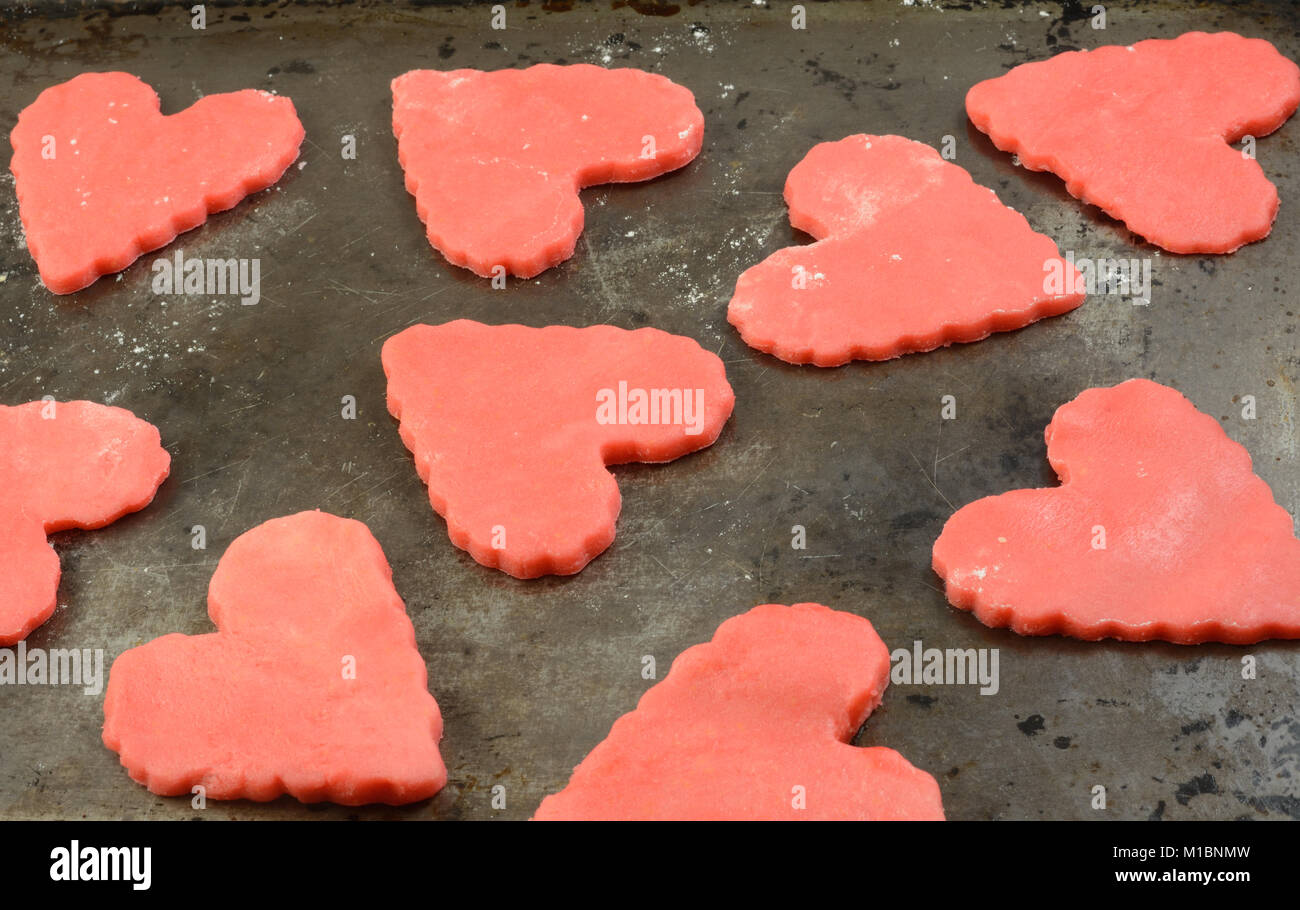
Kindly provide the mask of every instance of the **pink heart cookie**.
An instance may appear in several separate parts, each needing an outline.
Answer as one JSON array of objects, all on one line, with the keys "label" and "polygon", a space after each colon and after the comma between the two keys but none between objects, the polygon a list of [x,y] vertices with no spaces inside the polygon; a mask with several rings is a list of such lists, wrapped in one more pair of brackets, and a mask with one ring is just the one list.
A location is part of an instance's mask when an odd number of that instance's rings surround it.
[{"label": "pink heart cookie", "polygon": [[1266,41],[1233,34],[1190,32],[1171,40],[1151,39],[1128,45],[1062,53],[1047,60],[1021,64],[1002,76],[977,83],[966,96],[969,119],[1002,150],[1015,153],[1025,168],[1060,175],[1072,196],[1102,209],[1151,242],[1176,253],[1229,253],[1268,234],[1278,211],[1278,193],[1254,157],[1230,146],[1245,136],[1261,137],[1279,128],[1300,105],[1300,69]]},{"label": "pink heart cookie", "polygon": [[348,805],[415,802],[436,794],[447,781],[438,746],[443,727],[438,706],[427,690],[427,671],[383,551],[364,524],[314,510],[269,521],[239,536],[221,558],[209,587],[209,612],[217,632],[193,636],[170,634],[123,653],[114,661],[105,697],[103,742],[120,756],[131,777],[161,796],[189,794],[201,787],[204,798],[270,800],[286,793],[304,802],[327,801]]},{"label": "pink heart cookie", "polygon": [[1056,488],[1016,490],[970,503],[950,517],[933,548],[933,567],[945,580],[949,601],[992,627],[1008,627],[1023,635],[1063,634],[1083,639],[1162,640],[1185,644],[1213,641],[1243,644],[1270,638],[1300,638],[1300,547],[1291,516],[1275,502],[1269,487],[1253,472],[1249,453],[1226,435],[1217,420],[1199,411],[1176,390],[1144,379],[1133,379],[1111,388],[1091,388],[1058,410],[1045,431],[1049,460],[1063,483]]},{"label": "pink heart cookie", "polygon": [[616,720],[607,737],[579,764],[565,789],[542,800],[536,820],[940,820],[944,819],[938,783],[891,748],[856,748],[849,743],[880,701],[889,679],[890,654],[867,619],[808,602],[790,607],[766,604],[723,622],[710,642],[690,648],[676,658],[667,677],[644,694],[634,711]]},{"label": "pink heart cookie", "polygon": [[160,446],[160,434],[154,426],[123,409],[81,401],[57,402],[50,400],[0,408],[0,646],[16,644],[54,613],[60,574],[59,558],[46,539],[48,534],[70,528],[97,529],[149,504],[169,471],[170,455]]},{"label": "pink heart cookie", "polygon": [[815,146],[789,174],[784,192],[793,226],[814,236],[815,244],[783,248],[740,275],[727,315],[748,345],[789,362],[829,367],[855,360],[879,361],[960,342],[970,342],[1074,309],[1085,299],[1077,270],[1061,258],[1053,240],[1032,230],[1024,217],[1001,203],[992,191],[973,182],[965,170],[942,159],[933,148],[901,137],[859,135]]},{"label": "pink heart cookie", "polygon": [[460,319],[440,326],[416,325],[392,337],[384,345],[382,359],[388,382],[388,404],[437,512],[446,518],[450,539],[479,562],[521,578],[576,573],[613,542],[621,495],[608,465],[630,462],[665,462],[713,444],[732,411],[734,397],[721,360],[690,339],[650,328],[628,331],[611,326],[531,328],[517,325],[491,326]]},{"label": "pink heart cookie", "polygon": [[10,138],[15,152],[11,162],[27,244],[47,288],[61,295],[89,286],[100,276],[122,270],[143,254],[169,244],[177,235],[203,223],[209,214],[231,208],[244,197],[274,184],[296,158],[305,133],[289,99],[254,90],[207,96],[177,114],[162,116],[158,95],[145,83],[126,72],[88,73],[47,89],[22,112]]},{"label": "pink heart cookie", "polygon": [[431,244],[453,263],[488,278],[498,270],[527,279],[571,257],[585,220],[578,190],[596,184],[647,180],[688,164],[701,150],[704,121],[691,92],[662,76],[630,68],[609,70],[588,64],[565,66],[542,64],[519,70],[413,70],[393,80],[393,128],[406,181]]}]

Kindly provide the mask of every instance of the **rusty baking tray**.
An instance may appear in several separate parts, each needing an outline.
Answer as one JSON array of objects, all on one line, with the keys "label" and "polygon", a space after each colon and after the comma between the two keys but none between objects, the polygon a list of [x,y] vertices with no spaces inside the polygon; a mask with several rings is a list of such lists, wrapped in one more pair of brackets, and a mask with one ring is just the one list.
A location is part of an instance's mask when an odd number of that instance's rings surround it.
[{"label": "rusty baking tray", "polygon": [[[939,779],[948,816],[959,819],[1300,817],[1300,687],[1295,644],[1188,647],[1023,639],[949,608],[929,567],[931,544],[954,507],[1010,488],[1054,483],[1041,434],[1055,408],[1086,388],[1142,375],[1178,387],[1247,448],[1283,507],[1298,512],[1295,294],[1300,287],[1300,176],[1295,121],[1258,143],[1258,157],[1283,198],[1273,235],[1226,258],[1165,255],[1069,197],[1055,176],[1024,172],[966,122],[962,97],[973,82],[1064,50],[1221,28],[1265,38],[1300,59],[1300,10],[1286,4],[1108,3],[1106,29],[1093,29],[1086,5],[914,2],[807,4],[808,28],[792,29],[789,4],[507,3],[508,29],[492,30],[486,5],[208,4],[205,30],[191,29],[189,4],[34,2],[0,9],[0,119],[6,132],[42,88],[89,70],[129,70],[157,88],[169,113],[207,94],[260,86],[292,97],[308,132],[301,160],[280,183],[175,241],[188,255],[261,258],[262,301],[154,296],[148,257],[66,298],[44,291],[23,243],[10,175],[0,180],[0,401],[85,398],[127,407],[161,427],[173,470],[152,506],[99,532],[56,534],[63,570],[57,614],[28,639],[29,646],[103,649],[106,658],[167,632],[210,632],[204,597],[214,565],[233,537],[269,518],[316,507],[365,521],[385,548],[444,714],[449,785],[434,800],[400,808],[209,802],[203,818],[526,818],[646,690],[641,656],[667,661],[755,603],[817,601],[868,616],[890,646],[999,648],[1000,689],[893,685],[856,742],[892,746]],[[738,398],[735,415],[713,448],[667,465],[616,468],[624,499],[616,543],[577,577],[521,582],[480,566],[450,544],[385,408],[379,345],[403,326],[465,317],[491,323],[651,325],[694,338],[723,357]],[[790,228],[781,191],[786,174],[812,144],[859,132],[898,133],[936,145],[953,136],[958,163],[1076,256],[1150,258],[1155,282],[1150,306],[1099,296],[1072,313],[968,346],[831,370],[790,367],[746,347],[724,319],[738,272],[802,236]],[[634,66],[665,74],[692,89],[707,119],[704,153],[686,169],[648,183],[585,190],[587,226],[572,260],[501,292],[432,253],[405,188],[390,129],[389,79],[411,68],[502,68],[540,62]],[[0,687],[0,818],[193,818],[190,800],[157,798],[132,782],[100,740],[102,699],[71,686]],[[1242,653],[1257,656],[1258,679],[1241,680]],[[940,399],[957,397],[960,418],[941,421]],[[1255,395],[1258,419],[1243,420],[1237,398]],[[1111,794],[1104,814],[1089,807],[1095,784]],[[343,395],[356,396],[358,420],[339,418]],[[807,550],[790,548],[792,525],[807,528]],[[356,136],[356,160],[340,156],[341,136]],[[202,524],[208,548],[193,550],[190,528]]]}]

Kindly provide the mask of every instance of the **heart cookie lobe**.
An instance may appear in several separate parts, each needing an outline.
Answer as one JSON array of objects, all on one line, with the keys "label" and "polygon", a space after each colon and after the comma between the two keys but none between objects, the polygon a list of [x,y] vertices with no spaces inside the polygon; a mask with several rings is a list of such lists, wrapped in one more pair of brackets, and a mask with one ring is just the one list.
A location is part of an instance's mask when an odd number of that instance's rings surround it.
[{"label": "heart cookie lobe", "polygon": [[578,190],[596,184],[647,180],[685,166],[702,148],[704,119],[689,90],[659,75],[631,68],[607,69],[587,64],[562,66],[542,64],[516,70],[413,70],[393,80],[393,128],[406,181],[431,245],[453,263],[486,278],[502,272],[528,279],[571,257],[585,220]]},{"label": "heart cookie lobe", "polygon": [[55,610],[60,573],[59,559],[46,536],[63,529],[98,529],[149,504],[169,472],[170,456],[161,446],[158,429],[124,409],[87,402],[42,400],[11,407],[0,406],[0,647],[16,644],[49,618]]},{"label": "heart cookie lobe", "polygon": [[933,568],[945,580],[948,601],[992,627],[1007,627],[1023,635],[1063,634],[1087,640],[1254,643],[1269,638],[1300,638],[1300,549],[1292,519],[1253,470],[1248,452],[1174,389],[1143,379],[1133,379],[1111,388],[1091,388],[1057,410],[1045,433],[1048,459],[1063,483],[1057,488],[1016,490],[974,502],[958,510],[947,522],[933,549]]},{"label": "heart cookie lobe", "polygon": [[103,742],[120,756],[131,777],[159,795],[188,795],[201,786],[205,798],[267,800],[286,794],[304,802],[405,804],[428,798],[443,788],[447,775],[437,747],[442,733],[441,712],[427,688],[426,668],[381,547],[364,524],[314,510],[269,521],[236,538],[220,561],[209,587],[209,613],[218,631],[196,636],[169,634],[121,654],[112,666],[104,704]]},{"label": "heart cookie lobe", "polygon": [[520,578],[576,573],[612,543],[621,502],[618,485],[606,466],[631,462],[664,463],[713,444],[731,413],[735,400],[721,360],[691,339],[648,328],[629,331],[611,326],[531,328],[517,325],[489,326],[464,319],[437,326],[415,325],[388,339],[381,354],[388,381],[388,405],[437,513],[445,517],[451,541],[481,563]]},{"label": "heart cookie lobe", "polygon": [[748,345],[791,363],[833,367],[855,360],[880,361],[1011,330],[1080,306],[1085,296],[1077,270],[1059,256],[1054,241],[1033,231],[1024,217],[1001,203],[991,189],[975,184],[968,173],[926,145],[898,136],[857,135],[815,146],[791,172],[784,189],[792,226],[815,237],[815,244],[783,248],[739,276],[727,315]]},{"label": "heart cookie lobe", "polygon": [[1175,253],[1229,253],[1268,234],[1278,212],[1278,194],[1254,156],[1254,143],[1242,150],[1230,146],[1247,136],[1258,138],[1277,130],[1300,105],[1300,69],[1269,42],[1229,33],[1190,32],[1173,39],[1150,39],[1127,45],[1061,53],[1047,60],[1021,64],[1000,77],[978,83],[967,92],[966,109],[972,123],[1028,169],[1056,173],[1074,197],[1098,207],[1150,242]]},{"label": "heart cookie lobe", "polygon": [[11,164],[27,244],[47,289],[61,295],[85,288],[101,276],[124,269],[144,253],[163,247],[178,235],[203,223],[209,214],[231,208],[245,197],[277,182],[297,156],[305,133],[290,99],[251,89],[207,96],[177,114],[162,116],[158,95],[139,78],[123,72],[87,73],[44,90],[20,115],[10,138],[14,151]]},{"label": "heart cookie lobe", "polygon": [[618,719],[605,739],[576,768],[567,787],[541,801],[536,820],[943,820],[938,782],[890,748],[857,748],[849,743],[880,700],[889,680],[889,652],[867,619],[808,602],[792,606],[766,604],[723,622],[710,642],[689,648],[676,658],[667,677],[645,693],[634,711]]}]

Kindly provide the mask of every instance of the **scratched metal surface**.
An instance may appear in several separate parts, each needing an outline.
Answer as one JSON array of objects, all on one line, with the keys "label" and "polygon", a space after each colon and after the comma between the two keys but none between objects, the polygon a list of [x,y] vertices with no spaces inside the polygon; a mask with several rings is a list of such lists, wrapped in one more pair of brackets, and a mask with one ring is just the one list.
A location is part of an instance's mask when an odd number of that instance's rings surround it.
[{"label": "scratched metal surface", "polygon": [[[434,800],[397,809],[210,802],[202,818],[526,818],[645,690],[640,658],[654,654],[660,668],[727,618],[761,602],[818,601],[868,616],[889,645],[1000,648],[1001,692],[983,697],[970,687],[893,686],[857,741],[892,746],[939,779],[949,817],[963,819],[1300,817],[1297,645],[1192,647],[1019,639],[947,607],[929,567],[929,547],[953,507],[1011,488],[1052,483],[1040,432],[1055,408],[1085,388],[1143,375],[1178,387],[1247,447],[1283,506],[1300,511],[1295,427],[1297,366],[1294,304],[1300,204],[1296,122],[1259,143],[1259,159],[1282,193],[1282,213],[1270,239],[1220,259],[1164,256],[1066,195],[1056,178],[1022,172],[966,123],[961,102],[970,83],[1059,50],[1221,27],[1268,39],[1300,58],[1296,11],[1280,6],[1111,5],[1105,31],[1053,4],[964,9],[919,1],[809,6],[807,30],[792,30],[786,4],[688,6],[660,16],[602,3],[564,11],[509,5],[507,31],[491,31],[486,7],[210,7],[207,30],[194,32],[183,9],[7,6],[0,35],[0,121],[6,130],[42,88],[87,70],[126,69],[156,86],[169,113],[206,94],[256,86],[292,96],[308,133],[301,161],[279,184],[177,241],[189,256],[262,257],[263,302],[248,308],[229,298],[155,298],[149,284],[152,256],[68,298],[43,291],[22,242],[10,175],[0,181],[0,401],[84,398],[124,406],[157,424],[175,461],[154,505],[99,532],[56,534],[63,570],[58,613],[27,640],[30,647],[104,648],[107,657],[168,632],[209,632],[204,592],[216,561],[234,537],[266,519],[316,507],[365,521],[386,549],[447,724],[442,748],[452,780]],[[691,336],[723,356],[738,397],[735,415],[715,447],[668,465],[616,469],[625,499],[614,546],[575,578],[520,582],[479,566],[450,544],[385,410],[380,343],[406,325],[462,317],[497,322],[648,325]],[[780,193],[785,175],[812,144],[860,131],[901,133],[934,144],[955,136],[958,162],[1076,255],[1153,257],[1156,283],[1149,308],[1098,296],[1074,313],[984,341],[889,363],[828,370],[789,367],[746,348],[724,321],[725,302],[740,270],[795,240]],[[499,292],[431,252],[403,184],[389,127],[389,79],[412,67],[514,67],[537,62],[592,62],[656,70],[692,88],[708,120],[704,153],[683,171],[646,184],[586,190],[587,227],[572,260]],[[189,799],[159,799],[132,782],[100,742],[101,700],[71,687],[0,687],[0,817],[22,818],[192,818]],[[1234,397],[1256,395],[1259,419],[1244,421]],[[1241,654],[1257,655],[1260,679],[1239,679]],[[958,420],[940,421],[939,398],[957,396]],[[1096,783],[1111,794],[1105,814],[1088,807]],[[341,396],[357,396],[359,420],[340,419]],[[791,550],[791,525],[807,527],[808,550]],[[358,137],[357,160],[340,158],[342,134]],[[208,549],[192,550],[189,527],[207,527]],[[489,804],[495,784],[507,788],[504,811]]]}]

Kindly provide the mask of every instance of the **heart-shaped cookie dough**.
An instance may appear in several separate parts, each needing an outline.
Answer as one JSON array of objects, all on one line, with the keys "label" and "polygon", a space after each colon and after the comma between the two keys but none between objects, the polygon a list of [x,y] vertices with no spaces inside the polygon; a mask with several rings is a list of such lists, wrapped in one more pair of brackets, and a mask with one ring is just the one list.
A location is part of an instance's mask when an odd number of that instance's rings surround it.
[{"label": "heart-shaped cookie dough", "polygon": [[1022,64],[1001,76],[978,83],[966,95],[969,119],[1001,149],[1015,154],[1026,169],[1057,173],[1073,196],[1097,206],[1152,243],[1177,253],[1229,253],[1268,234],[1278,210],[1278,193],[1253,156],[1253,150],[1230,147],[1245,136],[1261,137],[1279,128],[1300,105],[1300,69],[1266,41],[1232,34],[1191,32],[1170,40],[1150,39],[1127,45],[1061,53],[1047,60]]},{"label": "heart-shaped cookie dough", "polygon": [[413,70],[393,80],[393,126],[400,162],[430,243],[452,263],[489,278],[498,270],[529,278],[571,257],[585,221],[578,190],[596,184],[647,180],[686,165],[701,151],[704,121],[690,91],[662,76],[631,68],[607,69],[587,64],[564,66],[542,64],[518,70]]},{"label": "heart-shaped cookie dough", "polygon": [[271,520],[236,538],[220,561],[209,586],[209,614],[219,631],[197,636],[169,634],[121,654],[112,666],[104,704],[104,744],[118,752],[131,777],[159,795],[188,794],[201,787],[204,798],[269,800],[286,793],[306,803],[325,800],[348,805],[414,802],[434,795],[447,782],[438,746],[443,727],[438,706],[428,691],[426,669],[382,549],[364,524],[317,511]]},{"label": "heart-shaped cookie dough", "polygon": [[629,331],[610,326],[533,328],[517,325],[489,326],[464,319],[438,326],[416,325],[388,339],[381,354],[388,381],[388,404],[436,511],[446,518],[451,541],[481,563],[521,578],[576,573],[612,543],[621,502],[618,486],[607,465],[635,462],[665,462],[713,444],[730,414],[735,400],[721,360],[691,339],[648,328]]},{"label": "heart-shaped cookie dough", "polygon": [[889,681],[890,653],[867,619],[806,602],[792,606],[765,604],[721,624],[711,642],[692,647],[676,658],[667,677],[644,694],[634,711],[618,719],[605,739],[578,765],[565,789],[542,800],[536,820],[610,819],[625,820],[943,820],[943,810],[937,781],[888,747],[858,748],[849,743],[879,702]]},{"label": "heart-shaped cookie dough", "polygon": [[158,96],[146,83],[125,72],[87,73],[45,90],[21,114],[11,136],[14,153],[11,164],[27,244],[47,288],[62,295],[87,287],[100,276],[122,270],[144,253],[165,246],[179,234],[203,223],[209,214],[231,208],[243,198],[275,183],[297,156],[305,133],[290,99],[255,90],[206,96],[179,113],[163,117]]},{"label": "heart-shaped cookie dough", "polygon": [[[815,146],[790,173],[784,190],[792,225],[814,236],[816,244],[783,248],[740,275],[727,315],[748,345],[792,363],[837,366],[853,360],[879,361],[960,342],[969,342],[1071,310],[1084,300],[1077,270],[1059,257],[1054,241],[1033,231],[1024,217],[999,202],[992,190],[974,183],[967,171],[944,160],[933,148],[901,137],[857,135]],[[1055,273],[1060,279],[1058,289],[1048,279]]]},{"label": "heart-shaped cookie dough", "polygon": [[70,528],[96,529],[149,504],[169,471],[170,455],[160,446],[160,434],[154,426],[123,409],[82,401],[58,402],[46,399],[12,407],[0,406],[0,646],[17,643],[54,613],[60,573],[59,558],[46,539],[48,534]]},{"label": "heart-shaped cookie dough", "polygon": [[1163,640],[1187,644],[1211,641],[1246,644],[1270,638],[1300,638],[1300,545],[1291,516],[1276,503],[1267,484],[1253,473],[1249,453],[1176,390],[1141,378],[1109,388],[1091,388],[1058,410],[1045,431],[1049,461],[1063,483],[1057,488],[1016,490],[968,504],[950,517],[933,549],[933,568],[945,579],[948,600],[989,625],[1028,635],[1064,634],[1083,639]]}]

